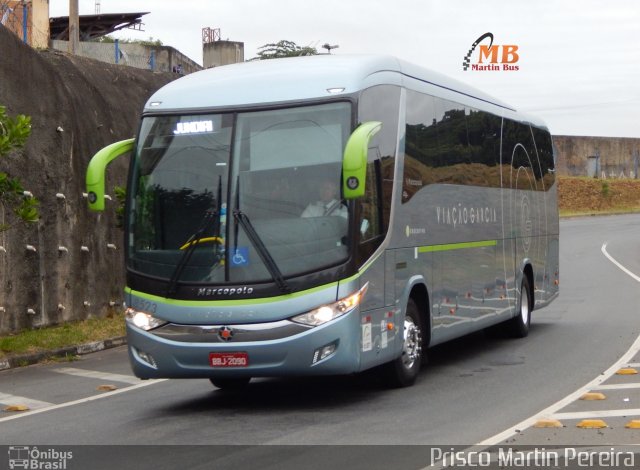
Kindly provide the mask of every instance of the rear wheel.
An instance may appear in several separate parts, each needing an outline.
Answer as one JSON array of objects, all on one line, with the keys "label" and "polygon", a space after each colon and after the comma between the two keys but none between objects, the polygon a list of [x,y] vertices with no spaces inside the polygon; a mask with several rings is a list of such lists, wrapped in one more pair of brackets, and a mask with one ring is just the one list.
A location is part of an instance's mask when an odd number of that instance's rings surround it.
[{"label": "rear wheel", "polygon": [[419,373],[422,362],[423,353],[422,348],[423,344],[422,321],[419,311],[413,299],[409,299],[403,327],[403,346],[402,353],[398,358],[384,365],[387,385],[394,387],[404,387],[412,385],[415,381]]},{"label": "rear wheel", "polygon": [[507,333],[513,337],[522,338],[527,336],[529,332],[531,317],[531,295],[530,284],[527,276],[523,274],[523,279],[521,285],[520,299],[518,312],[517,316],[508,321],[505,326],[507,327]]},{"label": "rear wheel", "polygon": [[243,388],[247,386],[251,379],[252,378],[209,378],[210,382],[216,387],[223,390],[238,390]]}]

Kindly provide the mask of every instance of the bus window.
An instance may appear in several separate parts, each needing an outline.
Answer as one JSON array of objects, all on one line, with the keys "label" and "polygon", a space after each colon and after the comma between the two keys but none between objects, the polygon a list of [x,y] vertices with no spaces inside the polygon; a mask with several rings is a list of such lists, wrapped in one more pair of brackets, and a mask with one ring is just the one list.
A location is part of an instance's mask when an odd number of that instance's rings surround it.
[{"label": "bus window", "polygon": [[501,184],[499,161],[500,161],[500,145],[502,118],[479,110],[470,109],[467,118],[468,139],[470,152],[470,162],[473,166],[472,171],[473,176],[466,183],[474,186],[499,188]]},{"label": "bus window", "polygon": [[433,177],[434,157],[437,151],[438,142],[436,132],[436,126],[434,98],[428,95],[408,90],[406,102],[406,129],[404,171],[403,180],[402,203],[408,202],[416,192],[431,182]]},{"label": "bus window", "polygon": [[472,108],[412,91],[407,92],[407,108],[405,158],[402,203],[408,202],[423,186],[433,183],[469,185],[483,187],[500,187],[500,171],[499,167],[501,118]]},{"label": "bus window", "polygon": [[[369,165],[377,165],[377,169],[369,168],[367,176],[367,190],[371,189],[371,181],[378,177],[379,202],[381,213],[381,224],[377,234],[381,234],[388,228],[391,209],[391,199],[393,190],[394,172],[397,143],[398,116],[399,112],[400,88],[396,86],[382,85],[366,89],[362,93],[359,100],[359,122],[374,121],[379,121],[383,123],[381,130],[371,139],[368,157]],[[372,209],[365,207],[362,213]],[[369,199],[369,196],[365,195],[365,199]]]},{"label": "bus window", "polygon": [[365,243],[381,234],[381,227],[379,197],[379,174],[378,169],[375,164],[369,164],[367,168],[365,197],[361,200],[361,219],[360,223],[361,243]]},{"label": "bus window", "polygon": [[544,190],[549,190],[555,182],[555,166],[553,152],[553,148],[550,133],[546,130],[538,128],[532,127],[533,134],[536,148],[540,165],[540,169]]},{"label": "bus window", "polygon": [[529,125],[515,122],[510,120],[505,120],[505,124],[503,128],[503,148],[502,153],[503,165],[507,165],[507,169],[510,173],[508,176],[509,184],[504,183],[512,189],[535,190],[543,190],[542,175]]},{"label": "bus window", "polygon": [[[230,214],[240,210],[251,223],[265,248],[284,276],[291,276],[339,264],[348,258],[348,212],[344,206],[325,203],[324,211],[308,213],[306,209],[311,203],[318,204],[322,198],[321,188],[327,183],[338,189],[340,185],[343,149],[351,127],[351,105],[347,102],[333,102],[324,104],[238,113],[233,145]],[[227,279],[231,282],[264,282],[272,277],[257,248],[246,230],[237,228],[234,224],[226,244],[232,253],[242,254],[242,258],[230,259]]]},{"label": "bus window", "polygon": [[434,169],[433,173],[434,182],[439,182],[453,184],[467,184],[467,172],[464,167],[457,165],[468,165],[471,161],[471,155],[469,146],[466,115],[467,111],[463,105],[442,99],[435,99],[436,129],[438,144],[433,160]]}]

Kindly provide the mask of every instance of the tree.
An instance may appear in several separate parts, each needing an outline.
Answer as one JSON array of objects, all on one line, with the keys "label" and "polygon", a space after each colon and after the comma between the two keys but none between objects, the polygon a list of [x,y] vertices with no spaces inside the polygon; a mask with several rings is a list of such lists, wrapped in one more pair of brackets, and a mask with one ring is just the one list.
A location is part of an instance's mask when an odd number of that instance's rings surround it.
[{"label": "tree", "polygon": [[[26,222],[36,222],[39,216],[37,199],[24,196],[24,188],[20,180],[0,170],[0,206],[3,216],[5,207],[10,208],[17,219]],[[0,158],[22,148],[31,132],[31,121],[29,116],[19,115],[14,118],[8,117],[5,106],[0,106]],[[4,217],[0,224],[0,232],[8,230],[13,225],[4,221]]]},{"label": "tree", "polygon": [[275,43],[266,44],[258,48],[259,50],[258,54],[253,60],[259,60],[279,58],[302,56],[317,55],[318,53],[315,47],[306,46],[302,47],[291,41],[283,40]]}]

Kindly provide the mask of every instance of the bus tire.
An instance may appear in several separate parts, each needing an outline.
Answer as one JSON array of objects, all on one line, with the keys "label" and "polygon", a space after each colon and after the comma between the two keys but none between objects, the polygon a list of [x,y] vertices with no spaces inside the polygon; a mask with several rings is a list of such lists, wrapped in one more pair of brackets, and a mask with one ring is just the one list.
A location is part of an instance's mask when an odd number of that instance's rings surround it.
[{"label": "bus tire", "polygon": [[250,377],[244,377],[240,378],[209,378],[210,382],[216,387],[223,390],[238,390],[242,389],[248,385],[251,379]]},{"label": "bus tire", "polygon": [[527,276],[523,275],[521,286],[520,299],[517,315],[506,323],[507,332],[510,336],[518,338],[523,338],[527,336],[529,332],[531,319],[531,293],[530,284]]},{"label": "bus tire", "polygon": [[388,386],[395,388],[406,387],[414,384],[421,368],[423,353],[423,344],[422,319],[418,308],[413,299],[409,299],[406,312],[403,328],[403,343],[401,356],[384,365],[385,381]]}]

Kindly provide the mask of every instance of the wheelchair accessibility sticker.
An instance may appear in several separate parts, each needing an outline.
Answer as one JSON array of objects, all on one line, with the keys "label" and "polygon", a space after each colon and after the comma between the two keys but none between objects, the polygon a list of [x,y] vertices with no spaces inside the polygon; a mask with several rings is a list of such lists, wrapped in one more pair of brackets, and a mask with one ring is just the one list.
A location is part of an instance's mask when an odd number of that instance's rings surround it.
[{"label": "wheelchair accessibility sticker", "polygon": [[231,266],[241,267],[242,266],[249,266],[249,252],[248,247],[236,247],[231,256],[230,255],[231,261]]}]

